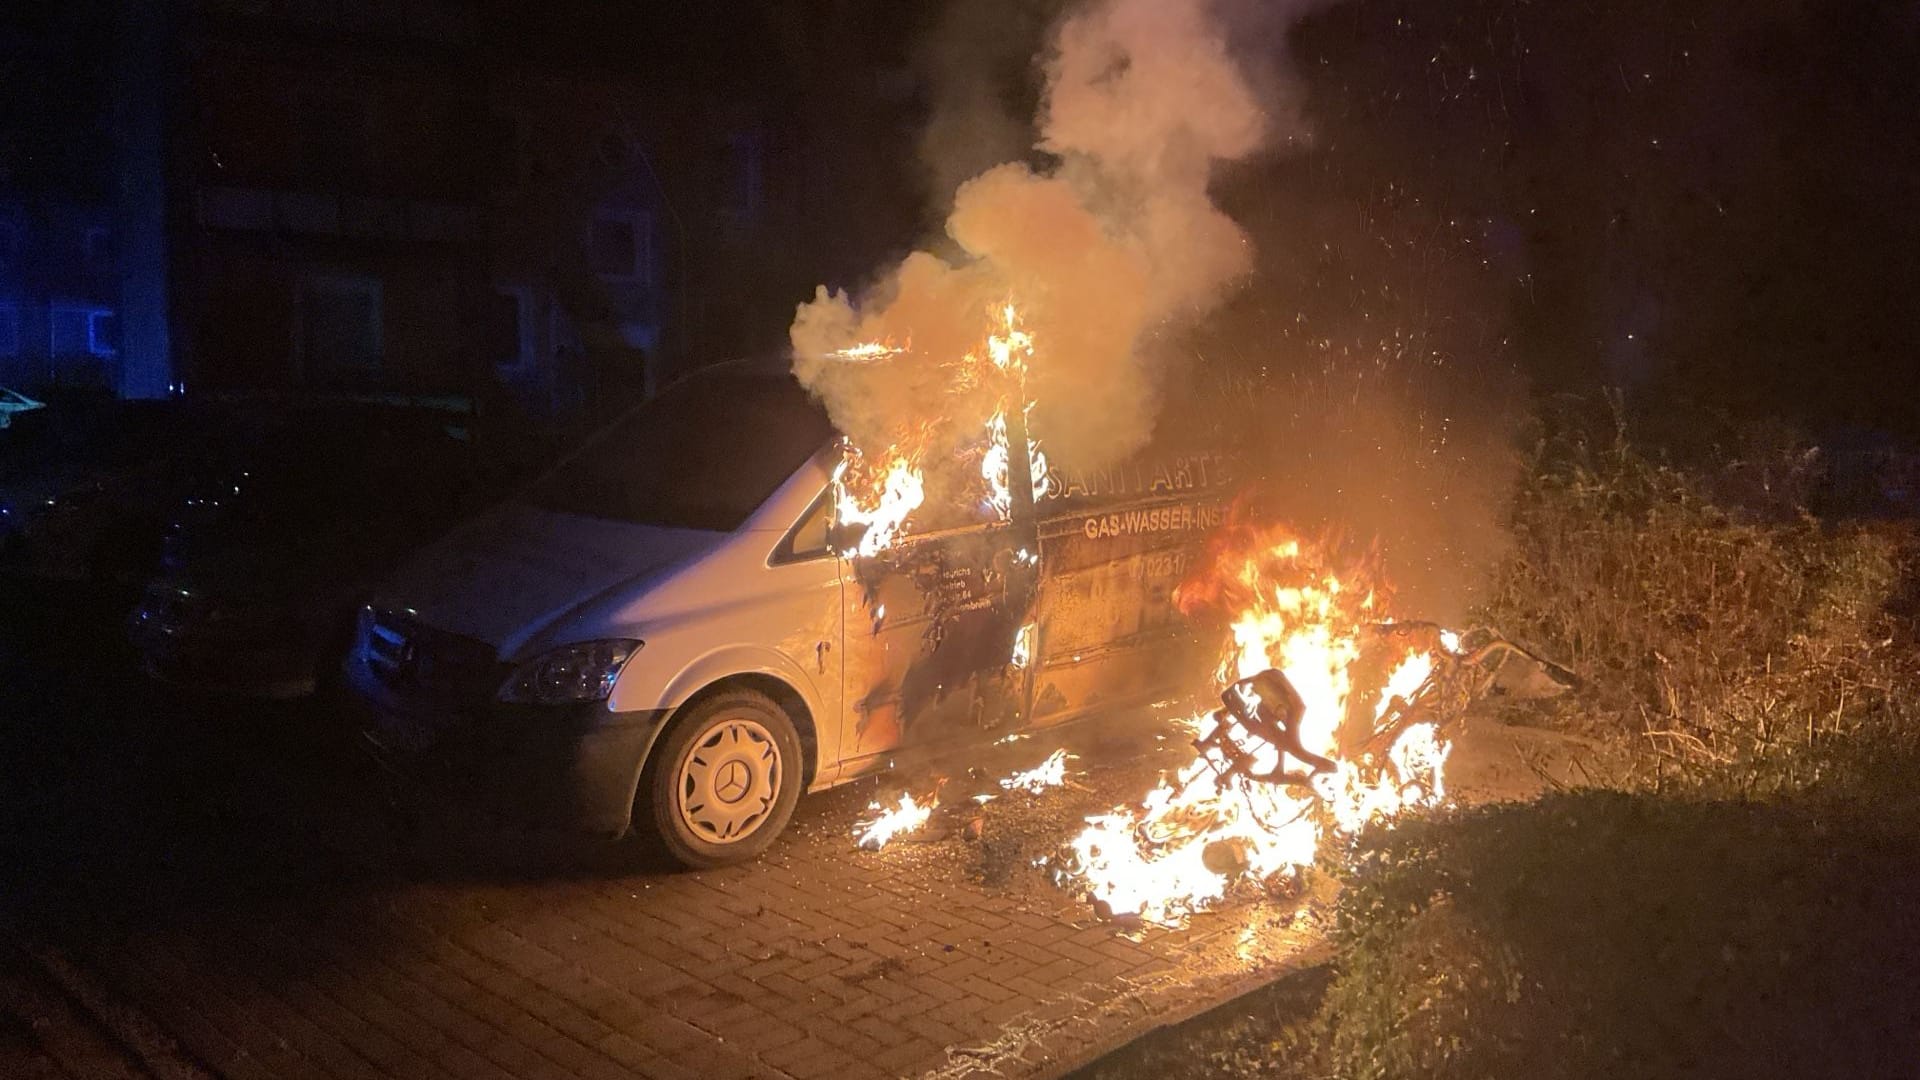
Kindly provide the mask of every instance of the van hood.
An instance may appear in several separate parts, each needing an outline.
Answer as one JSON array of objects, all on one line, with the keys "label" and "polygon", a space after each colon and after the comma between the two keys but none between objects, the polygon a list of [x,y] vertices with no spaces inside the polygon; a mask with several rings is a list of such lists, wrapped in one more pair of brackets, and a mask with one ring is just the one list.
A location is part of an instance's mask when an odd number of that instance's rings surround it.
[{"label": "van hood", "polygon": [[557,513],[519,504],[506,504],[479,517],[410,559],[381,591],[378,604],[407,611],[430,626],[487,642],[507,658],[557,619],[619,585],[669,569],[715,549],[727,538],[724,533],[651,526]]}]

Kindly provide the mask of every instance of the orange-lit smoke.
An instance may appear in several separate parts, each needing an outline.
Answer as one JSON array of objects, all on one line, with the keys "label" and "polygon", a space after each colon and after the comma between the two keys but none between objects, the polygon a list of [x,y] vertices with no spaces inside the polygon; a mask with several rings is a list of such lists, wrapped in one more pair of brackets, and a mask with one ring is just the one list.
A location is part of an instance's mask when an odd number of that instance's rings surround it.
[{"label": "orange-lit smoke", "polygon": [[[1275,125],[1230,52],[1224,27],[1203,0],[1097,0],[1072,12],[1056,28],[1044,60],[1046,83],[1037,124],[1045,168],[1007,162],[960,184],[945,226],[957,255],[914,252],[856,297],[823,288],[799,309],[791,330],[796,375],[825,402],[835,421],[857,446],[887,447],[933,406],[947,413],[953,430],[974,437],[998,402],[986,388],[956,384],[947,365],[977,346],[998,307],[1017,297],[1026,324],[1041,343],[1028,380],[1034,431],[1057,457],[1084,469],[1110,463],[1139,447],[1152,432],[1156,406],[1155,336],[1209,312],[1254,265],[1246,236],[1209,198],[1209,183],[1220,164],[1249,157],[1272,139]],[[898,353],[849,357],[845,350],[874,341],[900,349]]]}]

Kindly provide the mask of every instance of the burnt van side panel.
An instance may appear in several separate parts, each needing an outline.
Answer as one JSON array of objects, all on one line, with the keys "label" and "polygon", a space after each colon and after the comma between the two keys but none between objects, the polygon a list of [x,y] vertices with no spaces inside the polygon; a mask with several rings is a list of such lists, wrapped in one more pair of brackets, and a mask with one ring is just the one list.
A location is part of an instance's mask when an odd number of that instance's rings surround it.
[{"label": "burnt van side panel", "polygon": [[1036,504],[1038,521],[972,525],[909,536],[881,556],[842,563],[845,703],[839,734],[841,779],[898,760],[898,754],[942,751],[996,738],[1004,732],[1067,721],[1094,711],[1177,695],[1206,681],[1218,642],[1199,643],[1174,605],[1173,591],[1199,556],[1211,531],[1222,522],[1232,492],[1227,461],[1218,455],[1190,454],[1148,459],[1093,475],[1057,470],[1053,493]]},{"label": "burnt van side panel", "polygon": [[932,751],[971,744],[1024,723],[1027,681],[1013,661],[1014,641],[1031,617],[1036,571],[1018,558],[1014,530],[997,525],[962,528],[908,538],[880,558],[849,560],[843,572],[846,708],[841,731],[841,749],[851,771],[878,764],[899,751]]},{"label": "burnt van side panel", "polygon": [[1125,706],[1178,695],[1202,684],[1214,661],[1217,642],[1198,640],[1174,605],[1174,590],[1202,556],[1208,535],[1223,521],[1232,492],[1230,463],[1220,455],[1194,454],[1139,461],[1096,474],[1059,473],[1060,495],[1041,505],[1040,550],[1043,573],[1037,608],[1032,716],[1038,725],[1057,723],[1097,710]]}]

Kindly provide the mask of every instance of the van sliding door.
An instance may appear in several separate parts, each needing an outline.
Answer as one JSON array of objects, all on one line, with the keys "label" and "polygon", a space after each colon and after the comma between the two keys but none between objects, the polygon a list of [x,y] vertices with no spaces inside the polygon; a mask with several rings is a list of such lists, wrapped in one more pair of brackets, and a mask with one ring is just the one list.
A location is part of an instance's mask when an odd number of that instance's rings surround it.
[{"label": "van sliding door", "polygon": [[899,754],[941,749],[991,739],[1029,723],[1034,602],[1037,595],[1037,531],[1022,435],[1009,483],[1017,494],[1008,521],[977,506],[935,508],[914,520],[907,536],[874,558],[846,558],[843,568],[846,709],[842,742],[852,770],[884,764]]}]

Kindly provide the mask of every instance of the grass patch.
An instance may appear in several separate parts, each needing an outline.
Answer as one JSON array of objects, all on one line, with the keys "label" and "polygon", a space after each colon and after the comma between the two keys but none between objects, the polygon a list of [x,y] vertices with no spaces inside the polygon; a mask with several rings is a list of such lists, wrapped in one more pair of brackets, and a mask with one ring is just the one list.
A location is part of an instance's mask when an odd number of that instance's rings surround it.
[{"label": "grass patch", "polygon": [[1318,1014],[1319,1075],[1347,1077],[1863,1076],[1900,1074],[1920,1059],[1920,1031],[1910,1022],[1920,1001],[1920,922],[1910,917],[1920,893],[1920,819],[1910,798],[1894,806],[1810,793],[1779,800],[1706,800],[1642,794],[1586,792],[1549,797],[1537,805],[1488,808],[1446,822],[1417,822],[1368,838],[1340,908],[1340,970]]}]

